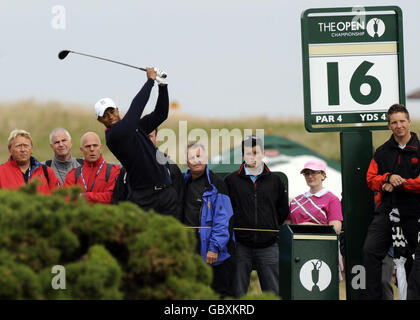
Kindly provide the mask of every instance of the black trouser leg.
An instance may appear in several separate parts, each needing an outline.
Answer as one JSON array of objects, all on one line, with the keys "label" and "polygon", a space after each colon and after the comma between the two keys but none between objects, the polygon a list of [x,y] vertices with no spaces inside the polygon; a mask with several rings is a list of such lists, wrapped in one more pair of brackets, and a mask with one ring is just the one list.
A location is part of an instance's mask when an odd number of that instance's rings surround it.
[{"label": "black trouser leg", "polygon": [[390,221],[387,215],[383,214],[375,214],[368,230],[365,240],[363,250],[363,261],[366,272],[366,299],[382,299],[382,262],[392,244],[392,237]]},{"label": "black trouser leg", "polygon": [[213,281],[211,286],[214,291],[221,295],[221,299],[229,296],[233,298],[233,290],[234,260],[231,256],[221,264],[216,266],[212,266],[213,272]]}]

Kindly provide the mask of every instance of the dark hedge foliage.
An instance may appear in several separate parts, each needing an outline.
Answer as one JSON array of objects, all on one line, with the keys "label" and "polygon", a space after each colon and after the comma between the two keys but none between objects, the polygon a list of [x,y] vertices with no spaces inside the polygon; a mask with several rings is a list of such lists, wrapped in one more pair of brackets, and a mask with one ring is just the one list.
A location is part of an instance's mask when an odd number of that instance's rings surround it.
[{"label": "dark hedge foliage", "polygon": [[[89,204],[78,198],[80,188],[60,189],[52,197],[36,194],[34,184],[29,184],[18,191],[0,190],[0,299],[217,299],[218,297],[210,288],[212,277],[211,269],[194,251],[196,240],[193,232],[185,228],[174,218],[157,214],[151,211],[147,212],[130,203],[122,203],[118,206]],[[52,289],[52,279],[57,275],[50,272],[55,265],[65,266],[66,276],[66,290]]]}]

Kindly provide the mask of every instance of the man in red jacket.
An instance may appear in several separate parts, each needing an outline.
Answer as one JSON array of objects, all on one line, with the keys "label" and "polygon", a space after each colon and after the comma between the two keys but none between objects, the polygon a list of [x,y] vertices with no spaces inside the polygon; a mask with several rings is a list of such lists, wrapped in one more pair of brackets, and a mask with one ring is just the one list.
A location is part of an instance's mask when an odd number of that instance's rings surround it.
[{"label": "man in red jacket", "polygon": [[59,182],[52,168],[41,165],[39,161],[36,158],[32,157],[33,147],[31,136],[27,131],[16,129],[10,133],[8,141],[8,147],[10,155],[9,160],[0,166],[0,188],[16,190],[21,186],[35,179],[39,179],[40,183],[37,187],[38,192],[48,194],[54,189],[59,186]]},{"label": "man in red jacket", "polygon": [[[420,142],[416,133],[410,130],[411,124],[409,113],[405,106],[398,104],[394,104],[387,110],[388,126],[392,133],[391,137],[376,150],[367,172],[367,184],[371,190],[377,192],[376,201],[376,206],[372,221],[368,229],[363,249],[363,258],[366,271],[366,298],[371,299],[383,299],[381,278],[382,270],[382,262],[392,244],[394,248],[394,259],[400,255],[406,259],[405,267],[408,278],[407,293],[407,299],[420,299],[420,164]],[[411,258],[414,252],[414,260]]]},{"label": "man in red jacket", "polygon": [[81,195],[86,198],[89,202],[96,203],[112,203],[112,198],[113,190],[115,186],[115,182],[120,172],[120,167],[116,165],[107,164],[102,156],[102,146],[99,136],[93,132],[87,132],[82,136],[80,149],[84,156],[84,163],[82,167],[75,168],[68,172],[65,179],[64,186],[78,185],[82,187],[84,191]]}]

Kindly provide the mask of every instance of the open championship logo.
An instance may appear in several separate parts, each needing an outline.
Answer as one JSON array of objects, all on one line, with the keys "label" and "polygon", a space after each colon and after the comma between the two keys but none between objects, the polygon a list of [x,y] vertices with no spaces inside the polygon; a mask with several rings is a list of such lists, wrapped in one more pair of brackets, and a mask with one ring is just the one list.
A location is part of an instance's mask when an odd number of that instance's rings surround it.
[{"label": "open championship logo", "polygon": [[366,26],[367,33],[372,37],[374,38],[378,38],[382,36],[384,34],[385,30],[385,24],[381,19],[377,18],[373,18],[369,20]]},{"label": "open championship logo", "polygon": [[299,277],[301,282],[305,289],[313,293],[320,292],[324,290],[328,287],[331,282],[332,277],[330,268],[324,261],[317,259],[312,259],[303,264],[300,270]]}]

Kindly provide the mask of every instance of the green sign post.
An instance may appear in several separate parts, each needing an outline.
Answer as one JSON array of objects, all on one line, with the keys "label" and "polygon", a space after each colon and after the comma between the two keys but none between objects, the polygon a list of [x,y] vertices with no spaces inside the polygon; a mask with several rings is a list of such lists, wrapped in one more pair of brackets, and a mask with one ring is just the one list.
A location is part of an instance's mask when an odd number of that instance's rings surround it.
[{"label": "green sign post", "polygon": [[401,8],[394,6],[381,7],[327,8],[309,9],[303,12],[301,21],[303,73],[305,128],[310,132],[340,132],[344,225],[345,235],[345,253],[346,287],[347,299],[362,299],[365,282],[362,258],[362,248],[367,229],[373,210],[373,197],[366,184],[366,173],[373,151],[371,130],[387,130],[386,110],[394,103],[405,104],[402,16]]}]

